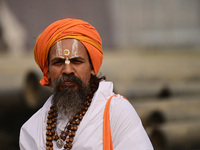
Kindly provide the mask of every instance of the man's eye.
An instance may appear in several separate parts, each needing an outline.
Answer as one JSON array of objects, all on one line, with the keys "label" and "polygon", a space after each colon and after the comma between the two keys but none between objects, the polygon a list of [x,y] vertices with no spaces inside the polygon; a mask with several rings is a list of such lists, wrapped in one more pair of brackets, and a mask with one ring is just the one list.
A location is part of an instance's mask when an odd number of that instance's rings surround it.
[{"label": "man's eye", "polygon": [[59,61],[55,61],[51,64],[54,65],[60,65],[64,63],[64,60],[57,60]]},{"label": "man's eye", "polygon": [[81,60],[76,59],[78,60],[70,60],[70,62],[75,64],[79,64],[83,63],[83,61]]}]

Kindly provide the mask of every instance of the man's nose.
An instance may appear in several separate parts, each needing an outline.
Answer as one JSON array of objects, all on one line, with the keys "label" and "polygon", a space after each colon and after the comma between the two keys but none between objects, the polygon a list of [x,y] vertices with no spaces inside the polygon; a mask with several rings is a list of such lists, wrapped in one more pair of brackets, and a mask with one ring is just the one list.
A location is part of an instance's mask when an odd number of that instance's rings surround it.
[{"label": "man's nose", "polygon": [[74,69],[72,65],[73,64],[68,63],[70,64],[64,64],[62,70],[62,74],[68,74],[66,75],[70,74],[74,74]]}]

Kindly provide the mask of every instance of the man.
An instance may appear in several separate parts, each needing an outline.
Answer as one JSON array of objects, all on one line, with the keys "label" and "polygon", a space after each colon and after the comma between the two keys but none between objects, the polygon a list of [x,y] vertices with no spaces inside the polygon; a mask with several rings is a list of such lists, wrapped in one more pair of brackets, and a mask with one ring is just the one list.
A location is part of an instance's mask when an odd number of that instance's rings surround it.
[{"label": "man", "polygon": [[140,119],[131,104],[122,96],[113,94],[113,83],[105,81],[105,77],[98,77],[96,76],[100,68],[103,58],[103,54],[101,38],[95,28],[86,22],[76,19],[64,19],[55,22],[48,26],[38,38],[34,49],[35,59],[43,73],[43,79],[39,82],[44,86],[49,86],[54,90],[54,94],[47,100],[43,107],[30,118],[22,127],[20,133],[20,150],[51,150],[62,149],[85,150],[151,150],[153,149],[150,141],[143,127]]}]

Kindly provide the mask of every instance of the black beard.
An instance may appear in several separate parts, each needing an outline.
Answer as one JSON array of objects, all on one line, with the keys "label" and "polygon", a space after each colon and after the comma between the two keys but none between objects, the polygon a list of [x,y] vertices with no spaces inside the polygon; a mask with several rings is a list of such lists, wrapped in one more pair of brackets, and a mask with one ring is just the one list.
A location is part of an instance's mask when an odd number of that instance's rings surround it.
[{"label": "black beard", "polygon": [[[82,108],[84,101],[88,100],[86,98],[89,94],[91,91],[91,89],[89,85],[85,85],[79,78],[72,74],[70,75],[64,75],[56,80],[55,81],[52,85],[53,88],[55,93],[52,99],[52,102],[55,106],[57,110],[59,115],[61,115],[62,119],[64,117],[66,117],[70,119],[78,112],[80,111],[80,108]],[[64,82],[69,82],[67,81],[74,83],[75,87],[73,86],[66,86],[65,87]]]}]

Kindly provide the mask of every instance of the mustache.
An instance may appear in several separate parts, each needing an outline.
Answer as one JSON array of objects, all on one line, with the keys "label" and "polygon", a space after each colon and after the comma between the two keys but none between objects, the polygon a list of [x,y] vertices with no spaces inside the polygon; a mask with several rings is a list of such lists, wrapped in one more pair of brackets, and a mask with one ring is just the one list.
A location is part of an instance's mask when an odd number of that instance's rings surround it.
[{"label": "mustache", "polygon": [[66,82],[70,82],[78,84],[82,83],[82,81],[76,76],[72,74],[68,75],[65,74],[61,76],[61,77],[57,79],[58,81],[56,82],[61,83]]},{"label": "mustache", "polygon": [[78,78],[78,77],[73,74],[68,74],[70,75],[64,74],[62,76],[54,81],[53,86],[56,91],[60,91],[59,90],[62,86],[64,88],[65,87],[64,83],[66,82],[70,82],[75,84],[79,86],[81,86],[83,84],[82,80]]}]

